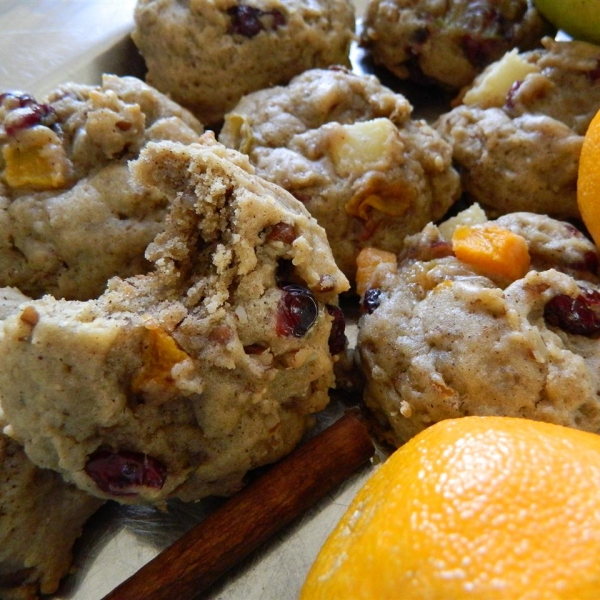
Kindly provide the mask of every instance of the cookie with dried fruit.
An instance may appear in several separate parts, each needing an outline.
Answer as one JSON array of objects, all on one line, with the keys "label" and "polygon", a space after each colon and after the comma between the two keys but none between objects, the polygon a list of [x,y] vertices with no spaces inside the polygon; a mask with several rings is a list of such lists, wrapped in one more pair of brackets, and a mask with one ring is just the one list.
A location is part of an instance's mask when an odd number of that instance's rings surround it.
[{"label": "cookie with dried fruit", "polygon": [[143,257],[146,247],[163,226],[166,202],[152,191],[144,191],[130,183],[127,162],[137,157],[141,148],[150,140],[199,141],[203,127],[192,115],[158,92],[135,78],[106,76],[100,86],[90,86],[68,83],[60,86],[39,102],[26,93],[10,92],[0,93],[0,286],[15,286],[28,295],[38,297],[46,293],[70,299],[86,299],[98,296],[103,290],[108,279],[114,275],[127,276],[147,271],[151,264]]},{"label": "cookie with dried fruit", "polygon": [[600,355],[599,323],[600,293],[597,250],[591,241],[569,224],[532,213],[513,213],[490,222],[478,208],[479,219],[462,222],[460,216],[447,226],[428,225],[421,233],[408,238],[406,251],[394,262],[383,262],[373,269],[371,278],[364,272],[363,315],[359,321],[358,352],[367,381],[364,398],[383,437],[396,447],[436,421],[468,415],[502,415],[546,421],[595,432],[600,432],[600,381],[597,366]]},{"label": "cookie with dried fruit", "polygon": [[280,188],[257,177],[245,157],[206,138],[205,144],[150,143],[131,166],[136,184],[165,198],[171,206],[165,229],[148,248],[154,271],[128,279],[112,279],[105,294],[88,302],[58,301],[50,297],[23,303],[6,319],[0,338],[2,404],[14,438],[22,443],[30,459],[40,466],[57,470],[67,479],[89,493],[126,503],[157,502],[176,496],[188,501],[212,494],[229,494],[241,488],[247,470],[276,460],[291,450],[311,427],[313,414],[327,406],[329,388],[334,385],[334,356],[345,345],[342,325],[336,297],[349,286],[334,262],[324,231],[297,200]]}]

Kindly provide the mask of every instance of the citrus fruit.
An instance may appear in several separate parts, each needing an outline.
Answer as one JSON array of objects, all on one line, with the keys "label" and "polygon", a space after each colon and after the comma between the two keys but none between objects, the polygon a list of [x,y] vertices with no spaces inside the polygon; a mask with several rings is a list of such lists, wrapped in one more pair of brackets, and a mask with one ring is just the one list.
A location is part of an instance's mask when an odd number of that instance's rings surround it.
[{"label": "citrus fruit", "polygon": [[589,126],[583,141],[580,157],[577,186],[577,197],[578,207],[583,220],[596,245],[600,248],[600,111],[598,111]]},{"label": "citrus fruit", "polygon": [[563,30],[575,38],[594,43],[600,43],[600,0],[535,0],[534,4],[539,11],[556,27]]},{"label": "citrus fruit", "polygon": [[442,421],[421,432],[387,459],[361,489],[322,548],[307,577],[299,600],[588,600],[600,598],[600,436],[552,424],[517,418],[475,416]]}]

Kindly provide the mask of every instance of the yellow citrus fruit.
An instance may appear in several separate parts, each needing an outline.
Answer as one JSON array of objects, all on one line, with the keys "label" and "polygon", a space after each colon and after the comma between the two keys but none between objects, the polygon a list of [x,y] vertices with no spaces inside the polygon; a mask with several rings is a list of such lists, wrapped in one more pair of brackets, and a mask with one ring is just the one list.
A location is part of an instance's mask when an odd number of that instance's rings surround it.
[{"label": "yellow citrus fruit", "polygon": [[507,417],[464,417],[440,422],[423,431],[394,453],[373,475],[356,496],[320,552],[307,577],[299,600],[597,600],[600,596],[600,436],[552,424]]},{"label": "yellow citrus fruit", "polygon": [[580,158],[577,187],[577,197],[578,205],[583,221],[595,242],[596,246],[600,248],[600,110],[592,120],[584,138]]}]

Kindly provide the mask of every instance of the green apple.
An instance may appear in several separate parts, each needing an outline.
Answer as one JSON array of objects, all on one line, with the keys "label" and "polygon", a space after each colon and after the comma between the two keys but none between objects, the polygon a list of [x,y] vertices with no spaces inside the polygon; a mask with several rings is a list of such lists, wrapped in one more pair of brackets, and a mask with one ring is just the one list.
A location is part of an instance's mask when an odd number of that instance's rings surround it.
[{"label": "green apple", "polygon": [[569,34],[575,39],[600,44],[600,0],[534,0],[534,4],[538,9],[553,25]]}]

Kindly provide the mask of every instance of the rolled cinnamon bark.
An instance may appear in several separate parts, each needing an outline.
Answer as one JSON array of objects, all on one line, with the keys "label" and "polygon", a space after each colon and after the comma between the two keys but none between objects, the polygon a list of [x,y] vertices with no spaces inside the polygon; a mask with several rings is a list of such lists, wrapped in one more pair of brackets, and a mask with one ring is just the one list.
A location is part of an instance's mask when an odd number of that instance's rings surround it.
[{"label": "rolled cinnamon bark", "polygon": [[273,466],[247,487],[237,494],[106,596],[103,600],[130,600],[134,598],[148,600],[189,600],[196,598],[220,577],[256,549],[271,536],[343,481],[373,456],[374,448],[365,426],[354,416],[346,415],[321,433],[296,449],[293,453]]}]

